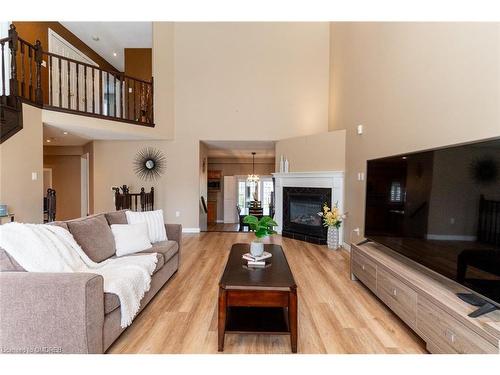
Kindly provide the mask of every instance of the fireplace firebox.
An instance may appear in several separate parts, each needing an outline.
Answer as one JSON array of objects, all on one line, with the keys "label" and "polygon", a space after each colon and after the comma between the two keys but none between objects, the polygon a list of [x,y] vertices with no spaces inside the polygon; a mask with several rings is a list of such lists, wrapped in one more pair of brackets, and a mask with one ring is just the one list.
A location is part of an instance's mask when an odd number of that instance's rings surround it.
[{"label": "fireplace firebox", "polygon": [[326,244],[327,230],[323,225],[322,220],[318,213],[322,211],[323,206],[326,202],[329,206],[332,200],[331,198],[332,190],[329,188],[288,187],[283,187],[283,223],[282,236],[292,238],[318,244]]}]

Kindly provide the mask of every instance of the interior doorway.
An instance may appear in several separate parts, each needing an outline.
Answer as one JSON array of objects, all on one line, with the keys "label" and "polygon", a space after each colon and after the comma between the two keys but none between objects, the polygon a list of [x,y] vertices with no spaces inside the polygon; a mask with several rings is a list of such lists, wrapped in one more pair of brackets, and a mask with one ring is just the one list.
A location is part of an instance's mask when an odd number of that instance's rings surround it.
[{"label": "interior doorway", "polygon": [[55,190],[56,196],[56,220],[69,220],[92,214],[92,157],[93,147],[89,144],[90,139],[74,134],[68,129],[43,124],[43,137],[44,197],[48,188]]},{"label": "interior doorway", "polygon": [[[275,170],[275,142],[255,141],[204,141],[206,161],[206,179],[204,183],[207,198],[206,231],[229,232],[248,231],[248,227],[242,224],[242,218],[249,213],[251,208],[255,208],[262,215],[271,216],[272,212],[274,185],[272,175]],[[258,176],[258,180],[254,181],[248,179],[250,175]]]}]

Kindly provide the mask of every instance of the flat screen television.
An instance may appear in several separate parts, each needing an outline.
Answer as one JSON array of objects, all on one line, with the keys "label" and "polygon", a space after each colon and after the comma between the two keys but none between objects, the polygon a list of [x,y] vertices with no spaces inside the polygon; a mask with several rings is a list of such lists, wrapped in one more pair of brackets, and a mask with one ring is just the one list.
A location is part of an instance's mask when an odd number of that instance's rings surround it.
[{"label": "flat screen television", "polygon": [[370,160],[367,163],[365,225],[365,237],[369,240],[382,244],[412,260],[464,286],[469,293],[461,293],[459,297],[479,308],[469,316],[478,316],[500,307],[500,139]]}]

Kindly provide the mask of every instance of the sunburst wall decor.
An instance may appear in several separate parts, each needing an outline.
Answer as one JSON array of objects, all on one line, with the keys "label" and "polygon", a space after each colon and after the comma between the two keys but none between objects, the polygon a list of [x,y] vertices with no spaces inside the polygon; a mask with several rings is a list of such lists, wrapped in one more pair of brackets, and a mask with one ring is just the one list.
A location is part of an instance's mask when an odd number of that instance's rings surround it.
[{"label": "sunburst wall decor", "polygon": [[146,147],[138,152],[134,160],[134,171],[138,176],[140,178],[144,180],[155,180],[159,178],[164,173],[166,165],[166,158],[163,153],[159,150],[151,147]]}]

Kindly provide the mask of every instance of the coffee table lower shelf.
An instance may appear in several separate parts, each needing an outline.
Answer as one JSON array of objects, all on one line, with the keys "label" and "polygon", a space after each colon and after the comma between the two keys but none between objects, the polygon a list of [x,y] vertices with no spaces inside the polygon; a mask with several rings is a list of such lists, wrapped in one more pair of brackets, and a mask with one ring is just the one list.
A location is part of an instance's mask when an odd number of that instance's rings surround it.
[{"label": "coffee table lower shelf", "polygon": [[264,334],[290,334],[290,331],[288,321],[288,312],[287,308],[275,307],[228,307],[227,309],[225,333],[237,333],[241,334],[245,333]]},{"label": "coffee table lower shelf", "polygon": [[223,352],[225,334],[237,333],[242,334],[248,333],[255,334],[268,334],[275,335],[284,334],[290,336],[291,352],[297,353],[297,294],[295,286],[286,291],[284,290],[227,290],[221,286],[219,290],[218,321],[218,350]]}]

